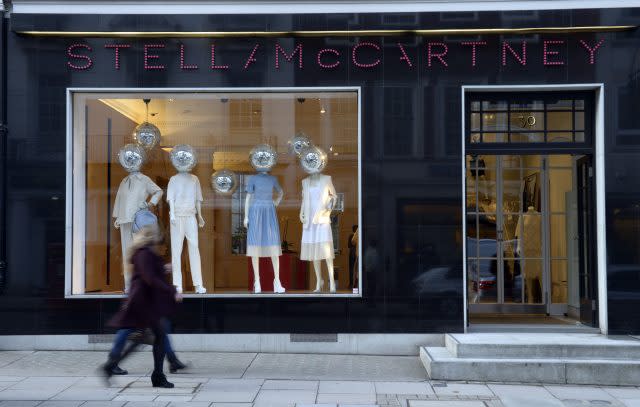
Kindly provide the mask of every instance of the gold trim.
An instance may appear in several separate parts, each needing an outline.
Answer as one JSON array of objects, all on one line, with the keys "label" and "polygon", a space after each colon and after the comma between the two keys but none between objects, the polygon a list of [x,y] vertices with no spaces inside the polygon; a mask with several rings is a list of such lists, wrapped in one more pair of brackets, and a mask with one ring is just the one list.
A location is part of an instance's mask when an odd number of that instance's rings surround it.
[{"label": "gold trim", "polygon": [[484,35],[523,34],[570,33],[588,33],[630,31],[639,27],[627,24],[626,26],[588,26],[564,27],[497,28],[442,29],[371,30],[337,30],[315,31],[195,31],[189,32],[167,31],[152,31],[148,32],[134,31],[34,31],[27,30],[23,31],[16,31],[17,34],[28,36],[43,37],[92,38],[223,38],[227,37],[242,38],[304,37],[357,37],[380,36],[461,36]]}]

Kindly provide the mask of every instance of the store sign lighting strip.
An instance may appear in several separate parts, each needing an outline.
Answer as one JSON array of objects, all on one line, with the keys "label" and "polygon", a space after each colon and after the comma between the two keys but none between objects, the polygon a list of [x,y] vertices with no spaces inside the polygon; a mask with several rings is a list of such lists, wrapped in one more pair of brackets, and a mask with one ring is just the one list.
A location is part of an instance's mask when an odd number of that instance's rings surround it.
[{"label": "store sign lighting strip", "polygon": [[592,26],[558,27],[501,28],[438,29],[371,30],[334,30],[312,31],[192,31],[188,32],[170,31],[151,31],[147,32],[139,31],[45,31],[19,30],[15,32],[21,35],[43,37],[101,38],[223,38],[227,37],[240,38],[307,37],[352,37],[385,36],[456,36],[483,35],[566,33],[588,33],[626,31],[634,30],[639,26],[627,25],[625,26]]}]

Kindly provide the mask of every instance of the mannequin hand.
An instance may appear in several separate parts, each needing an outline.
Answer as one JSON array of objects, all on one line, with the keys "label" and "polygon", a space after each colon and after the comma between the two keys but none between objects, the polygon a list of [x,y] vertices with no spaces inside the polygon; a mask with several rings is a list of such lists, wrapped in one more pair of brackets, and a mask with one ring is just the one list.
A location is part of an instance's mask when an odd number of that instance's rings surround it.
[{"label": "mannequin hand", "polygon": [[205,221],[202,216],[199,215],[198,218],[198,224],[200,228],[203,228],[205,225]]},{"label": "mannequin hand", "polygon": [[176,225],[176,221],[177,222],[175,217],[172,214],[170,217],[170,222],[172,225]]},{"label": "mannequin hand", "polygon": [[149,202],[146,202],[146,208],[149,209],[153,209],[155,207],[154,202],[153,204],[150,200]]},{"label": "mannequin hand", "polygon": [[305,224],[303,223],[305,223],[305,219],[304,214],[303,216],[301,213],[300,218],[301,223]]},{"label": "mannequin hand", "polygon": [[120,224],[117,219],[116,221],[115,219],[114,223],[114,227],[117,229],[121,228],[120,227]]},{"label": "mannequin hand", "polygon": [[245,228],[248,228],[249,222],[247,217],[245,217],[243,221],[243,224]]},{"label": "mannequin hand", "polygon": [[181,303],[183,300],[183,295],[180,293],[176,293],[174,298],[177,303]]}]

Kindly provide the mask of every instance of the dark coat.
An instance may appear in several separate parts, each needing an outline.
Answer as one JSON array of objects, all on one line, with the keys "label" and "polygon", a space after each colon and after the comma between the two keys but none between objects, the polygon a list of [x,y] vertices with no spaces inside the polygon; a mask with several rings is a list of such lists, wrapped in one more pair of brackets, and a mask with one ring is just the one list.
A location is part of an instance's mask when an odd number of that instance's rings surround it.
[{"label": "dark coat", "polygon": [[163,261],[150,247],[142,247],[135,252],[132,257],[133,270],[129,296],[124,302],[122,308],[109,322],[110,326],[118,328],[145,328],[153,326],[162,318],[169,316],[175,308],[175,287],[166,282]]}]

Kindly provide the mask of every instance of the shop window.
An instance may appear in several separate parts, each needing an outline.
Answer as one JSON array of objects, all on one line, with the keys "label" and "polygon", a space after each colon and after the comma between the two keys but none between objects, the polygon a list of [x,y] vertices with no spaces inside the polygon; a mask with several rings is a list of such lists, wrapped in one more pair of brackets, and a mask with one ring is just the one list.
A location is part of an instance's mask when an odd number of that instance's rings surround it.
[{"label": "shop window", "polygon": [[[71,91],[69,147],[68,188],[71,193],[68,205],[67,296],[122,295],[126,287],[126,258],[136,236],[132,225],[148,211],[156,216],[158,227],[166,242],[158,249],[172,269],[168,279],[187,295],[287,296],[302,295],[360,295],[360,271],[356,268],[353,276],[338,270],[350,270],[349,243],[353,225],[360,223],[360,124],[359,88],[326,89],[306,89],[302,90],[243,89],[236,91],[149,91],[139,90],[102,92],[95,89]],[[319,175],[310,176],[291,146],[295,136],[308,140],[308,151],[320,158],[326,157],[326,165]],[[260,172],[250,163],[250,152],[261,145],[260,151],[271,151],[277,162],[266,171]],[[134,138],[135,130],[145,121],[157,126],[157,144],[141,148],[142,137]],[[144,156],[141,168],[124,168],[118,154],[126,150]],[[224,192],[211,176],[225,169],[235,182],[235,189]],[[177,169],[175,158],[179,154],[196,158],[194,167]],[[275,294],[273,257],[279,273],[279,281],[287,292]],[[260,293],[256,293],[255,276],[251,256],[258,257]],[[303,227],[300,218],[301,211],[306,217],[309,227]],[[321,268],[316,275],[313,259],[320,260]],[[198,228],[199,214],[205,224]],[[185,239],[177,232],[182,228]]]}]

